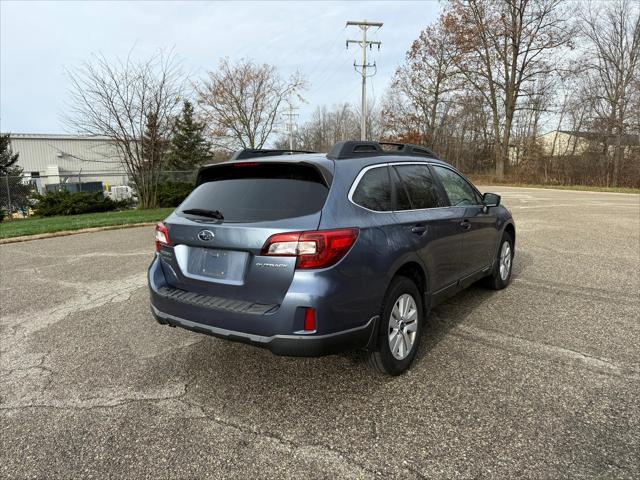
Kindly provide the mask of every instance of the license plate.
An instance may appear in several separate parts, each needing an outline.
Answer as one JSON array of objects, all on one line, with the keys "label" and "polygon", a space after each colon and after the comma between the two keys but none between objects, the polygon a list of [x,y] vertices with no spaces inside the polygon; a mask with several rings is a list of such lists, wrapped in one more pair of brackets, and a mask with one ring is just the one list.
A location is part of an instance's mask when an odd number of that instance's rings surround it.
[{"label": "license plate", "polygon": [[228,284],[240,285],[244,282],[244,277],[249,256],[249,252],[220,249],[215,249],[199,247],[192,247],[184,245],[175,245],[174,250],[179,267],[183,274],[187,277],[205,281],[217,282]]},{"label": "license plate", "polygon": [[203,276],[222,279],[227,277],[229,268],[229,256],[228,252],[222,250],[204,249],[198,249],[190,259],[193,262],[189,270],[193,273]]}]

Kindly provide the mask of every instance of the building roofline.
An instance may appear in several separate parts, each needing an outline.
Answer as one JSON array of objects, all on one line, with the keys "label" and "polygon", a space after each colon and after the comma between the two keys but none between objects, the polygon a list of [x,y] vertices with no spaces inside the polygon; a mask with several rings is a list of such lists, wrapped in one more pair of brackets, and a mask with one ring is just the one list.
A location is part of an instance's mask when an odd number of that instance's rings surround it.
[{"label": "building roofline", "polygon": [[45,139],[56,140],[54,139],[63,140],[95,140],[108,141],[113,140],[109,137],[105,136],[98,136],[70,134],[56,134],[34,133],[10,133],[10,139]]}]

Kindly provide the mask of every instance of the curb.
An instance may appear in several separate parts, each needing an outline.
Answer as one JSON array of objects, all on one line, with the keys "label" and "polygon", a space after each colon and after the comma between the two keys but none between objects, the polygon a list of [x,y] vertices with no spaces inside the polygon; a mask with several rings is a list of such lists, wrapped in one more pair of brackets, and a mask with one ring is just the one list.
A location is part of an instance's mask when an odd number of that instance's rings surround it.
[{"label": "curb", "polygon": [[55,232],[29,235],[5,238],[0,240],[0,245],[30,241],[51,238],[73,235],[76,234],[97,232],[110,230],[123,229],[146,226],[156,225],[159,222],[155,221],[156,222],[147,222],[131,224],[113,225],[98,227],[93,227],[74,230],[67,230]]},{"label": "curb", "polygon": [[539,190],[561,192],[579,193],[600,194],[627,195],[640,195],[640,192],[619,192],[609,191],[587,190],[574,189],[552,188],[541,186],[542,187],[522,186],[512,185],[506,184],[486,185],[480,184],[476,184],[477,188],[478,187],[486,188],[485,187],[498,189],[502,187],[511,188],[516,188],[526,190]]}]

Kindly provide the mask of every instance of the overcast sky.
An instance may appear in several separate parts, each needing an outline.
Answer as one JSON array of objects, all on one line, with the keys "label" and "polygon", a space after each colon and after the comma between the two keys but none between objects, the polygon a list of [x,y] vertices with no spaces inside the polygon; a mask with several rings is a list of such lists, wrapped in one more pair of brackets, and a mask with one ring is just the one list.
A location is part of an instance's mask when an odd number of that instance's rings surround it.
[{"label": "overcast sky", "polygon": [[285,76],[297,69],[307,77],[311,86],[304,94],[307,103],[300,105],[300,120],[305,120],[317,105],[359,101],[360,81],[352,66],[355,59],[360,60],[359,48],[353,46],[347,51],[344,44],[347,38],[360,38],[360,29],[344,27],[347,20],[384,21],[384,26],[372,35],[372,39],[382,41],[381,50],[372,52],[379,71],[370,82],[369,94],[379,99],[396,67],[402,62],[405,52],[421,30],[436,19],[440,7],[437,2],[247,2],[151,2],[19,2],[1,0],[0,5],[0,130],[18,133],[66,133],[61,118],[69,87],[64,68],[77,66],[98,51],[113,58],[126,56],[132,48],[135,56],[146,57],[161,48],[174,48],[186,72],[194,79],[202,78],[208,70],[214,69],[220,57],[247,58],[276,65]]}]

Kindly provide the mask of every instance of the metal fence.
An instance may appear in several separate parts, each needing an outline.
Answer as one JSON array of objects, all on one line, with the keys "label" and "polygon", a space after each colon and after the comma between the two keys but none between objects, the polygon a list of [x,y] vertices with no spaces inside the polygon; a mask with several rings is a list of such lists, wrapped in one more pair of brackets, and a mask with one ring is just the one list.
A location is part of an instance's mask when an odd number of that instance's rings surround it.
[{"label": "metal fence", "polygon": [[34,186],[29,182],[24,182],[22,177],[8,176],[0,177],[0,209],[9,214],[26,215],[30,206],[32,195],[34,191]]},{"label": "metal fence", "polygon": [[[71,192],[101,192],[115,200],[131,199],[135,201],[135,183],[125,174],[114,172],[67,172],[56,175],[44,175],[24,174],[19,176],[11,175],[0,176],[0,209],[10,216],[20,217],[28,215],[31,208],[36,201],[36,194],[44,194],[48,192],[64,190]],[[159,173],[158,179],[159,183],[173,182],[178,183],[194,183],[196,178],[197,170],[182,171],[164,170]]]}]

